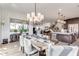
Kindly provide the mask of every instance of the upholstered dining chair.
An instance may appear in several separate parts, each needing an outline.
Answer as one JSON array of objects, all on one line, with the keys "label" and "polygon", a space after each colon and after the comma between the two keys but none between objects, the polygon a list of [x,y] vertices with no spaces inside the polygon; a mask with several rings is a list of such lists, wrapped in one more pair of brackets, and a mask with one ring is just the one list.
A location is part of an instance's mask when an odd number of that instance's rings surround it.
[{"label": "upholstered dining chair", "polygon": [[22,35],[20,37],[19,43],[20,41],[20,48],[23,53],[24,53],[24,39]]},{"label": "upholstered dining chair", "polygon": [[46,56],[58,56],[62,51],[63,50],[65,49],[61,46],[52,46],[52,44],[48,44],[48,48],[46,52]]},{"label": "upholstered dining chair", "polygon": [[24,38],[24,50],[26,55],[29,56],[35,56],[39,53],[38,52],[32,45],[30,39],[28,39]]},{"label": "upholstered dining chair", "polygon": [[52,46],[53,45],[49,44],[48,49],[46,55],[49,56],[77,56],[78,51],[78,47],[76,46],[59,46],[61,45],[55,46],[56,45]]}]

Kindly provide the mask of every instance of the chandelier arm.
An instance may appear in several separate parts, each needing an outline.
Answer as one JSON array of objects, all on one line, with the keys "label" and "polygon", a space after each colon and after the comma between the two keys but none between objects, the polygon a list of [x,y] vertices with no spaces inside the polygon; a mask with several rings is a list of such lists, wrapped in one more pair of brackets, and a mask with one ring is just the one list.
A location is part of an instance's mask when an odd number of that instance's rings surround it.
[{"label": "chandelier arm", "polygon": [[36,2],[35,5],[35,16],[37,15],[36,12],[37,14],[36,6]]}]

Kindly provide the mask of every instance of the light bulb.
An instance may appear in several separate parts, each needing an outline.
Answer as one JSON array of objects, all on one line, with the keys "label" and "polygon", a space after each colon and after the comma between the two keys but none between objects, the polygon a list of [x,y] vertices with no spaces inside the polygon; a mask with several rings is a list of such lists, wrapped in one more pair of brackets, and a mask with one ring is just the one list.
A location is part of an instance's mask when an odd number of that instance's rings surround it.
[{"label": "light bulb", "polygon": [[32,12],[31,15],[33,17],[35,17],[35,12]]},{"label": "light bulb", "polygon": [[38,13],[37,16],[40,17],[41,15],[41,13]]},{"label": "light bulb", "polygon": [[32,18],[30,18],[30,22],[32,22]]},{"label": "light bulb", "polygon": [[30,19],[30,15],[31,14],[27,13],[27,18]]},{"label": "light bulb", "polygon": [[44,19],[44,15],[41,15],[41,19],[43,20]]}]

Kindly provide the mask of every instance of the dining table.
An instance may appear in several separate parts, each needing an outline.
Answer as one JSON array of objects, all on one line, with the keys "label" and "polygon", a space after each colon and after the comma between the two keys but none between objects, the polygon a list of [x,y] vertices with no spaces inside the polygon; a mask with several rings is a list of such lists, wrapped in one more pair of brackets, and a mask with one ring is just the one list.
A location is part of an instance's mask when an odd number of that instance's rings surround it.
[{"label": "dining table", "polygon": [[39,54],[39,56],[46,56],[46,50],[48,49],[48,45],[50,42],[50,40],[43,38],[42,38],[38,36],[39,37],[35,36],[29,36],[31,39],[30,38],[32,46],[36,48],[38,50]]}]

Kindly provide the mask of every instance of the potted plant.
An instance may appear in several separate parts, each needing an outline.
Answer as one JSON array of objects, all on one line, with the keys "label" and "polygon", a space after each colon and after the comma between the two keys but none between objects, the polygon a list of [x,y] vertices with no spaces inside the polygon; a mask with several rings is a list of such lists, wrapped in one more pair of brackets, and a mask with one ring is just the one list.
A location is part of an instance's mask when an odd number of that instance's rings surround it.
[{"label": "potted plant", "polygon": [[28,31],[28,29],[26,29],[25,30],[24,25],[23,25],[19,27],[19,31],[20,33],[24,33]]},{"label": "potted plant", "polygon": [[18,32],[17,29],[14,29],[14,32]]}]

